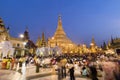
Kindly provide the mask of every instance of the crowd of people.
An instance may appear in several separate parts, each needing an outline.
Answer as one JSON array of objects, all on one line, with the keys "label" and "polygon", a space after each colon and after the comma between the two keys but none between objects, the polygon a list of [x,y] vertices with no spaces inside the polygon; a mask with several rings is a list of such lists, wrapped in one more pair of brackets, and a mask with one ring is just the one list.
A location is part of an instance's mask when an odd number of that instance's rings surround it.
[{"label": "crowd of people", "polygon": [[[38,73],[39,73],[40,66],[41,67],[45,67],[42,65],[46,65],[46,68],[51,67],[55,69],[58,75],[58,80],[60,80],[64,79],[68,75],[70,76],[70,80],[75,80],[75,73],[77,72],[82,77],[88,78],[92,80],[99,80],[99,77],[103,79],[100,80],[120,80],[120,56],[118,55],[112,54],[85,54],[83,55],[68,55],[52,56],[42,57],[34,55],[35,56],[21,56],[20,58],[10,57],[5,57],[2,59],[1,68],[3,69],[7,69],[14,70],[18,71],[23,74],[25,73],[25,66],[29,66],[29,64],[32,64],[37,67],[36,68],[35,72]],[[47,57],[49,61],[48,64],[45,64],[45,61],[42,61],[46,59]]]},{"label": "crowd of people", "polygon": [[66,78],[63,76],[66,76],[69,72],[70,78],[70,80],[75,80],[75,76],[74,76],[76,72],[80,74],[81,77],[85,77],[93,80],[120,80],[120,56],[115,54],[87,54],[83,55],[78,55],[70,56],[68,55],[60,56],[56,58],[57,62],[58,70],[58,78],[61,78],[58,80],[64,79],[62,78]]}]

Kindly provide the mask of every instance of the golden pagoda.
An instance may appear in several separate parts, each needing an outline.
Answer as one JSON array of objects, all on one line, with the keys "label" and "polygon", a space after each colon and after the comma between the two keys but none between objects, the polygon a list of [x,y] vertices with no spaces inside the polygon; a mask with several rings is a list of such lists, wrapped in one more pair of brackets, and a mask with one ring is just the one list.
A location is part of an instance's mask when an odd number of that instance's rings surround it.
[{"label": "golden pagoda", "polygon": [[54,47],[57,46],[61,48],[63,53],[69,53],[67,52],[72,53],[76,52],[74,51],[76,46],[77,45],[73,43],[66,35],[66,34],[63,29],[62,24],[61,16],[59,16],[58,19],[58,25],[56,31],[57,32],[55,32],[53,37],[48,39],[48,44],[50,47]]},{"label": "golden pagoda", "polygon": [[42,35],[41,44],[42,47],[45,47],[47,45],[46,42],[45,36],[43,31]]},{"label": "golden pagoda", "polygon": [[39,47],[41,47],[41,41],[40,36],[39,36],[36,42],[36,46]]},{"label": "golden pagoda", "polygon": [[47,43],[45,37],[44,33],[43,31],[42,36],[41,40],[39,36],[36,42],[36,46],[40,48],[41,47],[46,47],[47,45]]},{"label": "golden pagoda", "polygon": [[110,43],[106,46],[110,46],[108,47],[114,49],[119,49],[120,47],[120,38],[112,38],[111,36],[111,41],[108,42]]},{"label": "golden pagoda", "polygon": [[90,52],[93,53],[97,52],[97,48],[98,48],[96,45],[94,38],[93,36],[92,39],[92,40],[90,44]]}]

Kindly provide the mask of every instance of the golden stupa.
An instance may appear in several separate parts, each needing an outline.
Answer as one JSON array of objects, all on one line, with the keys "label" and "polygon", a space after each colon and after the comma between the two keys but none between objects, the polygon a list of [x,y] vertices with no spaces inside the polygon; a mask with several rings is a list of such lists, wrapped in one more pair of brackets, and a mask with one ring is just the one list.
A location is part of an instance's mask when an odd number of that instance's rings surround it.
[{"label": "golden stupa", "polygon": [[61,48],[63,53],[74,53],[75,51],[76,44],[71,41],[66,35],[66,34],[63,29],[62,24],[61,16],[59,16],[58,19],[58,25],[56,31],[57,32],[55,32],[53,37],[48,39],[48,44],[50,47],[54,47],[57,46]]}]

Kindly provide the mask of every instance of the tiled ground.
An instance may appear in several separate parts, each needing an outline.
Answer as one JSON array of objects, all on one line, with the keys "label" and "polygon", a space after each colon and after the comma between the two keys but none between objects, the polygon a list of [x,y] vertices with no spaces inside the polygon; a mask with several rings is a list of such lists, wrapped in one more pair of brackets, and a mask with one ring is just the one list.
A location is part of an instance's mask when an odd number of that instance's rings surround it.
[{"label": "tiled ground", "polygon": [[[30,79],[33,80],[58,80],[57,77],[57,75],[52,75],[50,76],[42,77],[34,79]],[[76,80],[89,80],[91,79],[82,78],[78,78],[77,76]],[[69,77],[69,75],[66,79],[62,79],[65,80],[70,80]]]}]

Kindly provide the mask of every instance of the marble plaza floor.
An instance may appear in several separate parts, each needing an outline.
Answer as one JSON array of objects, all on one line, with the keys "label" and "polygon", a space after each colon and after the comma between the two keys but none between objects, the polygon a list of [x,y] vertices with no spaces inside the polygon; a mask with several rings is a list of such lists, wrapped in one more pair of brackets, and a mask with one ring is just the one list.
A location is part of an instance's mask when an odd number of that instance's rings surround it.
[{"label": "marble plaza floor", "polygon": [[[51,76],[39,77],[41,78],[29,79],[32,80],[58,80],[58,79],[57,75],[49,75]],[[84,78],[76,77],[76,80],[89,80],[91,79]],[[70,77],[68,76],[65,78],[61,80],[70,80]]]},{"label": "marble plaza floor", "polygon": [[[0,80],[54,80],[58,80],[58,76],[53,74],[51,75],[47,75],[41,76],[37,77],[39,76],[35,77],[36,74],[33,73],[34,74],[34,77],[27,79],[24,77],[26,76],[23,76],[19,73],[15,71],[9,70],[0,70]],[[90,80],[92,79],[84,78],[76,76],[76,78],[75,76],[76,80]],[[65,79],[61,79],[64,80],[70,80],[70,78],[68,75]],[[99,78],[99,80],[103,80],[101,79]],[[44,73],[44,72],[43,71],[43,73]],[[38,72],[38,74],[39,74],[39,73]],[[42,74],[42,73],[41,72],[41,74]],[[32,73],[31,73],[31,74],[32,74]]]},{"label": "marble plaza floor", "polygon": [[[0,69],[0,80],[58,80],[57,74],[56,73],[53,68],[40,68],[40,72],[38,73],[35,72],[35,66],[29,66],[26,70],[26,75],[23,75],[16,71],[10,70],[8,70]],[[79,76],[80,74],[79,70],[75,71],[76,80],[89,80],[91,79],[83,78]],[[68,74],[67,78],[63,79],[64,80],[71,80],[68,78],[70,78]],[[101,80],[103,79],[98,79]]]}]

